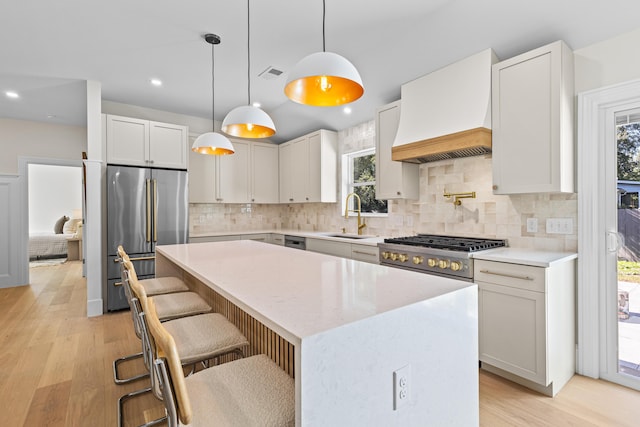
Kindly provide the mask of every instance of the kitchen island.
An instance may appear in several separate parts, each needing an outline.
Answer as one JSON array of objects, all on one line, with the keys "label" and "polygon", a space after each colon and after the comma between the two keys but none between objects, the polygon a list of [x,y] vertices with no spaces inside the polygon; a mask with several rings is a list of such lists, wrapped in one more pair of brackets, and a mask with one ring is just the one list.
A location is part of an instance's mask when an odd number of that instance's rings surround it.
[{"label": "kitchen island", "polygon": [[[412,426],[441,425],[478,426],[478,367],[477,288],[475,284],[263,243],[242,240],[238,241],[162,246],[157,247],[156,272],[157,276],[178,276],[213,304],[214,310],[224,314],[239,327],[251,343],[250,353],[264,352],[296,379],[296,426],[378,426],[401,425]],[[405,376],[405,398],[394,397],[394,377]]]}]

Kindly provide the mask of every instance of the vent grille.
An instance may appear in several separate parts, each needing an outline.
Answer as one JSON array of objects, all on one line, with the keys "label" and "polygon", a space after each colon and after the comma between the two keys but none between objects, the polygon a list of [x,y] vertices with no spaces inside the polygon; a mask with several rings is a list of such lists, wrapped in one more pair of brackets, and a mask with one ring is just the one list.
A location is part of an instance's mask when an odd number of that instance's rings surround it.
[{"label": "vent grille", "polygon": [[272,66],[268,66],[265,70],[261,72],[258,76],[266,80],[270,80],[278,78],[279,76],[283,74],[283,71],[275,68]]},{"label": "vent grille", "polygon": [[471,147],[469,148],[461,149],[456,151],[427,155],[416,158],[417,163],[425,163],[437,161],[442,160],[482,155],[491,153],[491,149],[484,147]]}]

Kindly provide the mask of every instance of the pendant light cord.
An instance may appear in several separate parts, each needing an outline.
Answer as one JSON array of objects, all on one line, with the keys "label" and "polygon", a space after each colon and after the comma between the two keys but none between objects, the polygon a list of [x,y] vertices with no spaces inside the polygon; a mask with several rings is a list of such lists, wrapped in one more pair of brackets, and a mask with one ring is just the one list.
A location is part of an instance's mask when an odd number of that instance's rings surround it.
[{"label": "pendant light cord", "polygon": [[250,59],[250,0],[247,0],[247,65],[248,63],[247,69],[248,103],[249,107],[251,104],[251,87],[250,70],[251,66]]},{"label": "pendant light cord", "polygon": [[212,89],[212,132],[215,132],[215,61],[214,50],[215,46],[212,42],[211,47],[212,50],[211,55],[211,59],[212,67],[211,71],[212,75],[211,81]]},{"label": "pendant light cord", "polygon": [[325,0],[323,0],[323,5],[322,24],[322,32],[323,48],[323,52],[326,52],[325,43],[325,25],[326,7]]}]

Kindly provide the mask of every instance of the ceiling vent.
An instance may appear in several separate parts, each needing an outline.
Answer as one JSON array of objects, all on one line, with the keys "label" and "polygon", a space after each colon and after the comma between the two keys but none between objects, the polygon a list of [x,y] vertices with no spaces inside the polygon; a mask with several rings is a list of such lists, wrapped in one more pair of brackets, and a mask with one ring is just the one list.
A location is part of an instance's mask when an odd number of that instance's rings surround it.
[{"label": "ceiling vent", "polygon": [[271,80],[277,78],[284,73],[282,72],[284,71],[275,68],[272,66],[268,66],[265,70],[261,72],[258,76],[266,80]]}]

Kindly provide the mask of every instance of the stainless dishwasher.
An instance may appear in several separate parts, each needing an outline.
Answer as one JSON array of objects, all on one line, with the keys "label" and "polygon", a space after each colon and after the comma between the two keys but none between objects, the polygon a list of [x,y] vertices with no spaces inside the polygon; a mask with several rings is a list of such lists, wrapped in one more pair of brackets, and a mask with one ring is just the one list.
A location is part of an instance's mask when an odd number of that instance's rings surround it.
[{"label": "stainless dishwasher", "polygon": [[295,248],[303,250],[306,250],[306,241],[305,237],[294,236],[290,235],[285,235],[284,238],[284,246],[286,247]]}]

